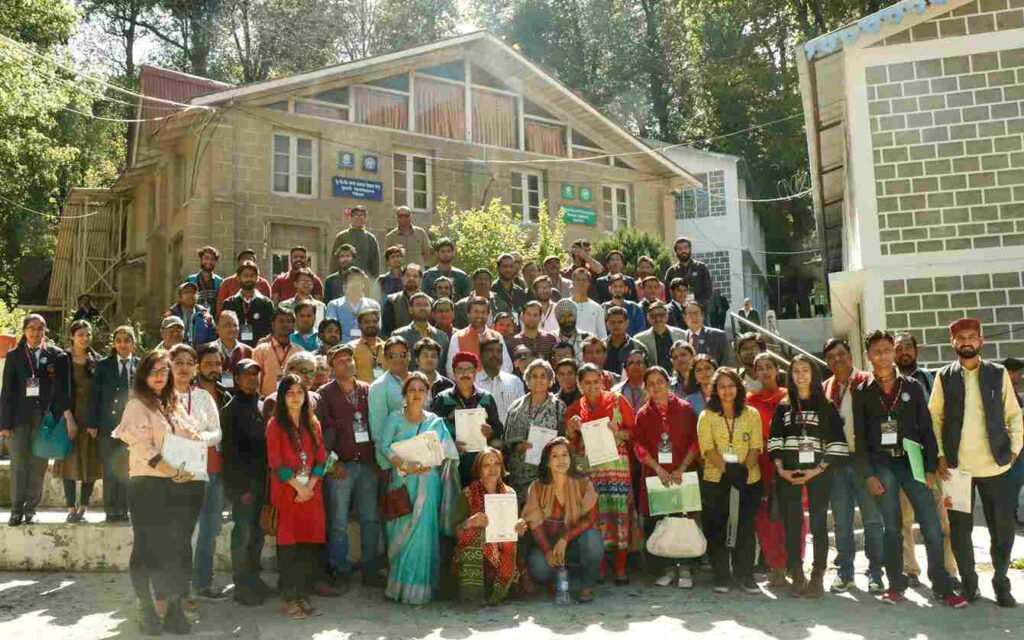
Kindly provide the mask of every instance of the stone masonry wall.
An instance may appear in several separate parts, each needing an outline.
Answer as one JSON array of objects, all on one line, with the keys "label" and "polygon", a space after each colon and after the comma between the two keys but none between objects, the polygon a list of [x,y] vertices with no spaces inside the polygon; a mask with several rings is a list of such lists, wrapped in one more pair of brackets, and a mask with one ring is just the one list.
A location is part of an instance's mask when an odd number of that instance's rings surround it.
[{"label": "stone masonry wall", "polygon": [[983,348],[983,356],[989,358],[1024,357],[1024,289],[1022,285],[1022,272],[1006,272],[888,280],[884,281],[887,329],[895,332],[910,331],[919,341],[919,361],[928,368],[936,368],[953,360],[954,356],[949,338],[948,325],[955,319],[967,316],[978,317],[982,322],[986,342]]},{"label": "stone masonry wall", "polygon": [[1024,245],[1024,119],[1021,108],[1024,103],[1024,48],[877,66],[866,68],[881,247],[882,255],[909,254]]}]

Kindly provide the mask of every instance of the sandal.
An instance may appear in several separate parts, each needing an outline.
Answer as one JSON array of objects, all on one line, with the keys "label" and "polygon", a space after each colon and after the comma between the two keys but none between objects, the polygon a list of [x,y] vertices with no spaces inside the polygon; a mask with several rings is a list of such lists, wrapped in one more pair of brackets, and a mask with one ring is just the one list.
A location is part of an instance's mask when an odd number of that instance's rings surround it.
[{"label": "sandal", "polygon": [[304,598],[300,598],[296,601],[306,616],[310,616],[317,617],[322,615],[321,611],[314,607]]},{"label": "sandal", "polygon": [[288,601],[284,603],[282,610],[285,614],[290,616],[293,620],[301,620],[306,618],[307,616],[306,612],[298,600],[294,601]]}]

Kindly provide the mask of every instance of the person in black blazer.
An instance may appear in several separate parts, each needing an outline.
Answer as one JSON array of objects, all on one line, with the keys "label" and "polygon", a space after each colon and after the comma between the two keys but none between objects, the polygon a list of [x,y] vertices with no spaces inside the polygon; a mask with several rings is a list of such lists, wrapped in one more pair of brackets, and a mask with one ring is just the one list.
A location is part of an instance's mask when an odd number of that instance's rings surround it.
[{"label": "person in black blazer", "polygon": [[704,308],[697,301],[689,301],[684,308],[684,318],[688,327],[685,331],[684,339],[691,344],[697,354],[707,354],[712,356],[720,366],[727,366],[731,363],[732,349],[726,333],[722,330],[706,326],[704,322],[705,315]]},{"label": "person in black blazer", "polygon": [[22,322],[23,335],[14,349],[7,354],[3,375],[3,386],[0,392],[0,435],[9,436],[11,467],[11,507],[10,526],[31,523],[41,498],[48,460],[35,457],[32,452],[32,443],[40,429],[44,414],[55,401],[57,362],[63,352],[46,341],[46,321],[40,314],[28,314]]},{"label": "person in black blazer", "polygon": [[117,327],[112,334],[113,348],[111,354],[98,362],[94,379],[87,426],[88,430],[95,430],[103,469],[103,503],[107,522],[128,522],[128,489],[129,485],[128,454],[126,446],[122,440],[112,437],[111,433],[119,424],[130,394],[131,382],[140,359],[134,355],[136,347],[135,333],[132,327],[126,325]]},{"label": "person in black blazer", "polygon": [[240,328],[238,340],[251,347],[255,347],[260,340],[271,333],[272,322],[275,306],[271,299],[264,296],[255,288],[259,275],[258,268],[254,262],[244,261],[238,266],[237,275],[240,285],[240,291],[235,295],[227,298],[223,303],[222,310],[232,310],[237,316]]}]

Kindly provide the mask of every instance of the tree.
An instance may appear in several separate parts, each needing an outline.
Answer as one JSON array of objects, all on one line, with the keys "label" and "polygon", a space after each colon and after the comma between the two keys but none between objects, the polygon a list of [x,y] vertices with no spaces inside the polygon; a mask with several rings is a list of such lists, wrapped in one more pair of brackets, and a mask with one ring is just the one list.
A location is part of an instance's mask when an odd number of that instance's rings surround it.
[{"label": "tree", "polygon": [[648,232],[633,228],[621,227],[611,234],[604,237],[593,246],[592,255],[600,262],[604,264],[609,253],[613,250],[618,250],[622,252],[625,258],[625,270],[630,273],[635,272],[637,261],[641,256],[650,256],[655,262],[655,272],[659,276],[665,272],[672,263],[672,259],[664,241],[656,235]]}]

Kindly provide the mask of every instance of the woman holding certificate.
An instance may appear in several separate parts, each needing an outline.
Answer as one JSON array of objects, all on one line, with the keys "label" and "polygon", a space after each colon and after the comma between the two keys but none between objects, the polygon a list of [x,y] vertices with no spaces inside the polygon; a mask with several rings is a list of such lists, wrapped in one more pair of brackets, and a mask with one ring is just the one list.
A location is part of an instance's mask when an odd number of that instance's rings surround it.
[{"label": "woman holding certificate", "polygon": [[[728,593],[734,577],[745,592],[755,594],[760,592],[753,576],[754,552],[754,519],[762,497],[759,454],[763,447],[762,424],[757,410],[746,404],[744,386],[738,373],[733,368],[723,367],[717,370],[711,380],[711,396],[698,421],[699,446],[704,459],[702,493],[702,519],[714,576],[713,590],[717,593]],[[740,494],[735,546],[731,554],[727,548],[728,523],[732,488]],[[695,368],[702,363],[698,358]]]},{"label": "woman holding certificate", "polygon": [[[588,474],[598,494],[599,524],[606,551],[614,552],[615,583],[619,585],[628,584],[627,561],[633,533],[634,507],[632,493],[629,444],[635,427],[635,419],[633,409],[621,394],[604,390],[601,370],[589,362],[580,367],[577,380],[583,396],[567,410],[567,434],[576,447],[579,456],[586,456],[589,466]],[[607,574],[607,557],[601,561],[601,578]]]},{"label": "woman holding certificate", "polygon": [[[429,602],[439,589],[441,580],[440,539],[442,532],[451,535],[452,524],[444,516],[450,513],[457,493],[458,453],[443,419],[423,409],[429,393],[429,384],[423,373],[413,372],[406,379],[402,387],[405,408],[389,415],[375,444],[386,469],[393,469],[386,490],[386,501],[397,505],[404,502],[407,508],[395,508],[396,513],[386,523],[390,569],[384,597],[398,602],[417,605]],[[443,457],[440,465],[423,464],[423,460],[403,459],[396,450],[398,444],[432,433],[431,441],[440,444]]]},{"label": "woman holding certificate", "polygon": [[[633,450],[643,469],[644,477],[657,476],[665,487],[683,484],[683,474],[694,466],[699,454],[696,428],[697,418],[688,402],[681,400],[671,393],[671,381],[665,369],[655,366],[647,370],[644,377],[644,384],[649,399],[639,410],[636,417],[636,430],[633,442]],[[666,565],[664,573],[655,583],[660,586],[669,586],[675,582],[679,588],[692,588],[692,577],[690,569],[675,562]],[[644,513],[650,513],[646,484],[642,482],[640,492],[640,510]],[[660,517],[649,517],[644,520],[646,536],[650,537]]]},{"label": "woman holding certificate", "polygon": [[133,588],[138,599],[140,629],[144,635],[160,635],[164,630],[178,634],[189,634],[190,626],[182,607],[182,600],[188,595],[192,559],[191,536],[197,521],[205,490],[204,483],[193,481],[193,475],[163,458],[165,440],[173,436],[199,442],[197,427],[181,406],[173,385],[170,359],[164,350],[154,350],[140,360],[133,381],[132,398],[127,404],[120,423],[111,435],[128,445],[130,481],[129,496],[133,541],[130,563],[130,572]]},{"label": "woman holding certificate", "polygon": [[[517,562],[517,540],[527,529],[526,521],[519,518],[515,491],[503,482],[506,474],[502,452],[489,446],[477,456],[472,471],[474,480],[463,490],[455,510],[457,545],[452,565],[453,573],[457,576],[459,597],[462,602],[480,604],[498,604],[505,600],[519,577]],[[500,531],[500,524],[512,524],[512,531]],[[489,499],[507,495],[508,500],[495,499],[489,505]],[[504,518],[498,523],[497,513],[498,509]]]},{"label": "woman holding certificate", "polygon": [[[793,359],[787,377],[789,399],[779,405],[772,420],[768,450],[777,471],[778,493],[786,531],[786,552],[792,584],[790,596],[818,598],[824,594],[823,578],[826,567],[829,547],[827,514],[831,492],[831,472],[827,469],[831,463],[843,461],[848,455],[848,445],[839,413],[824,395],[818,370],[809,356],[799,355]],[[803,491],[806,486],[813,539],[813,568],[809,583],[804,576],[800,553],[804,545],[803,526]]]},{"label": "woman holding certificate", "polygon": [[505,441],[510,451],[509,462],[509,473],[511,485],[519,497],[520,504],[525,502],[527,491],[531,483],[536,480],[540,454],[546,442],[564,433],[566,406],[559,398],[550,392],[554,378],[554,372],[547,360],[535,359],[525,368],[524,376],[529,393],[515,401],[510,407],[505,426]]}]

